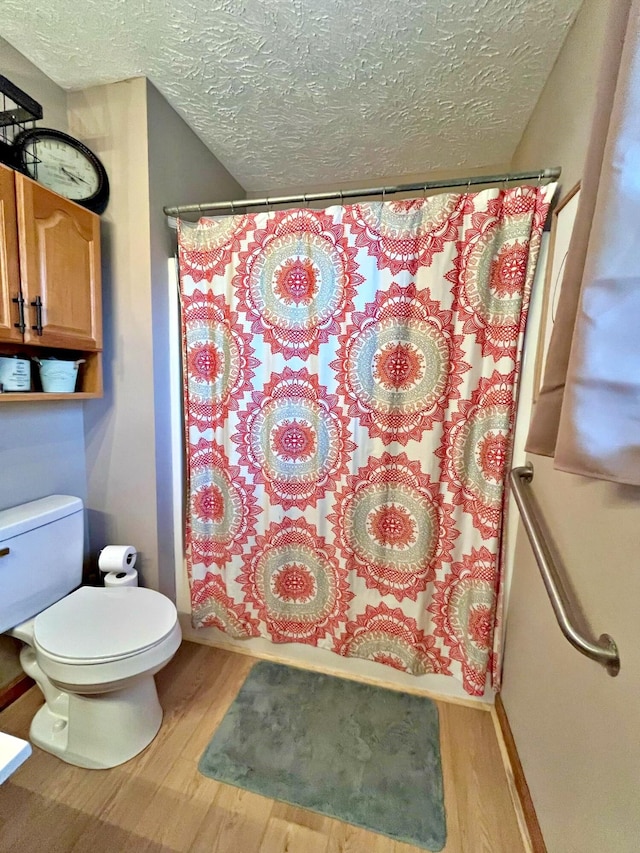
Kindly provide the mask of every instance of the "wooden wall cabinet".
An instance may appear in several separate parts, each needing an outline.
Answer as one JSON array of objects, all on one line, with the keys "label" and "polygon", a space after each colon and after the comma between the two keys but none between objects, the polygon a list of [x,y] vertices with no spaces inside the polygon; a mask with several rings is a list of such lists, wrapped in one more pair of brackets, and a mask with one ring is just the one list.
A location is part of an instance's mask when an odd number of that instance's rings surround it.
[{"label": "wooden wall cabinet", "polygon": [[17,300],[20,296],[19,248],[18,241],[14,172],[0,164],[0,341],[23,343],[23,335],[16,325],[19,318]]},{"label": "wooden wall cabinet", "polygon": [[0,355],[19,353],[30,357],[51,355],[63,359],[86,359],[80,370],[75,393],[65,394],[26,392],[0,394],[0,402],[12,400],[57,399],[102,396],[102,374],[101,367],[102,333],[100,249],[100,221],[98,216],[20,174],[0,165]]}]

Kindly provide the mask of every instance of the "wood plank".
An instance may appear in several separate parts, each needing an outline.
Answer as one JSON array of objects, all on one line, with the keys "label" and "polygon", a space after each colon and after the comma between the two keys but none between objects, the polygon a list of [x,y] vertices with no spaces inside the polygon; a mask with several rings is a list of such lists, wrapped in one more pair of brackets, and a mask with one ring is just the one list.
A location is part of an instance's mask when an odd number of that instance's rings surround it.
[{"label": "wood plank", "polygon": [[[439,704],[438,708],[439,714],[441,757],[446,815],[447,839],[445,849],[449,853],[458,853],[463,850],[461,839],[461,813],[465,804],[465,793],[463,789],[465,785],[465,773],[461,774],[461,779],[457,779],[458,773],[456,763],[454,759],[457,746],[456,740],[455,718],[447,713],[445,706]],[[464,767],[465,772],[470,768]]]},{"label": "wood plank", "polygon": [[472,710],[455,705],[440,705],[442,763],[448,826],[446,853],[494,853],[499,850],[520,853],[525,850],[508,789],[506,777],[490,715],[476,713]]},{"label": "wood plank", "polygon": [[0,341],[14,343],[20,345],[23,341],[23,335],[15,325],[19,319],[18,305],[11,300],[19,296],[19,257],[15,187],[15,171],[0,163]]},{"label": "wood plank", "polygon": [[502,751],[508,781],[517,816],[524,825],[524,831],[528,837],[529,847],[532,853],[546,853],[546,847],[523,769],[519,757],[515,741],[502,700],[498,693],[495,700],[494,722],[499,745]]},{"label": "wood plank", "polygon": [[102,350],[102,320],[100,217],[17,172],[15,177],[21,285],[30,320],[35,319],[31,306],[36,297],[41,297],[43,305],[43,321],[39,334],[33,334],[32,322],[28,322],[24,335],[24,343],[40,347],[60,347],[68,349]]},{"label": "wood plank", "polygon": [[276,801],[272,807],[271,817],[277,820],[283,820],[289,823],[318,832],[325,832],[328,836],[331,825],[336,822],[331,818],[316,812],[311,811],[292,804]]},{"label": "wood plank", "polygon": [[0,394],[0,403],[45,401],[49,402],[54,401],[76,400],[93,399],[100,398],[104,395],[102,391],[90,392],[81,392],[83,391],[65,393],[51,392],[8,392]]},{"label": "wood plank", "polygon": [[0,713],[0,718],[2,722],[1,730],[19,737],[27,738],[31,721],[36,712],[43,703],[43,699],[42,695],[36,687],[30,689]]},{"label": "wood plank", "polygon": [[10,682],[0,689],[0,711],[7,707],[34,686],[34,681],[26,675],[20,674]]},{"label": "wood plank", "polygon": [[293,853],[298,850],[302,853],[323,853],[327,850],[328,838],[326,834],[288,821],[284,819],[270,817],[260,849],[260,853]]},{"label": "wood plank", "polygon": [[[197,853],[285,853],[421,853],[417,848],[327,817],[206,778],[197,772],[197,761],[255,660],[232,652],[185,642],[172,662],[156,676],[165,718],[159,735],[143,753],[120,767],[99,772],[73,767],[35,748],[33,756],[0,788],[0,850],[94,853],[131,850],[159,853],[187,850]],[[443,772],[448,831],[445,853],[522,853],[523,848],[490,713],[458,705],[439,703]],[[34,687],[0,714],[0,728],[20,737],[27,736],[31,718],[43,700]]]},{"label": "wood plank", "polygon": [[199,774],[193,762],[178,757],[155,795],[140,815],[136,828],[137,835],[152,842],[151,849],[156,843],[173,851],[190,851],[196,836],[204,820],[220,789],[220,783]]},{"label": "wood plank", "polygon": [[197,834],[191,849],[195,853],[229,853],[235,851],[246,853],[259,853],[263,850],[262,843],[273,805],[273,801],[248,791],[220,783],[220,790],[214,802],[210,808]]},{"label": "wood plank", "polygon": [[360,853],[365,850],[369,853],[410,853],[416,849],[408,845],[401,845],[389,838],[349,824],[334,820],[331,826],[326,853]]},{"label": "wood plank", "polygon": [[[186,739],[194,732],[201,721],[199,710],[199,695],[203,692],[215,692],[217,673],[217,656],[214,660],[189,644],[185,644],[179,651],[173,662],[174,679],[158,679],[159,694],[164,710],[163,724],[152,745],[135,758],[118,768],[126,777],[126,782],[118,785],[107,798],[99,814],[103,819],[131,833],[136,834],[142,806],[157,796],[163,787],[170,788],[170,779]],[[180,673],[179,678],[174,677],[176,672]],[[213,663],[213,667],[203,665]],[[110,774],[114,771],[103,771]]]},{"label": "wood plank", "polygon": [[226,659],[222,659],[218,676],[212,690],[202,694],[199,698],[203,711],[200,724],[189,739],[184,742],[181,755],[197,763],[217,728],[236,696],[255,662],[251,659],[225,653]]}]

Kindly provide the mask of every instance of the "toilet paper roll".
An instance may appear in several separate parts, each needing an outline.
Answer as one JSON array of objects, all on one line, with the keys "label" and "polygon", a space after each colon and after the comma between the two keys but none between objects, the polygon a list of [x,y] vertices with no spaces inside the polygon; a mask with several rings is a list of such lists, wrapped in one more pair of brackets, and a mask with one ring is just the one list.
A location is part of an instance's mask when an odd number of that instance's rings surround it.
[{"label": "toilet paper roll", "polygon": [[113,571],[106,574],[104,578],[104,584],[106,588],[115,587],[138,587],[138,574],[136,570],[134,570],[127,572],[122,571],[118,572]]},{"label": "toilet paper roll", "polygon": [[137,556],[135,547],[128,545],[107,545],[100,553],[98,561],[99,570],[103,572],[116,572],[121,571],[128,572],[134,569]]}]

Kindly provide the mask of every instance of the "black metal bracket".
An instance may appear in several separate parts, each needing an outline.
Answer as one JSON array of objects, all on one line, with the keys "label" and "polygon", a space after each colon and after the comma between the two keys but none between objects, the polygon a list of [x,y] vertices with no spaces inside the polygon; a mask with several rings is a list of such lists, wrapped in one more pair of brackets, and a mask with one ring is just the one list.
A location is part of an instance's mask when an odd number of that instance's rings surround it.
[{"label": "black metal bracket", "polygon": [[22,90],[5,77],[0,74],[0,94],[3,94],[13,102],[14,106],[0,110],[0,126],[5,126],[43,119],[43,110],[41,105]]}]

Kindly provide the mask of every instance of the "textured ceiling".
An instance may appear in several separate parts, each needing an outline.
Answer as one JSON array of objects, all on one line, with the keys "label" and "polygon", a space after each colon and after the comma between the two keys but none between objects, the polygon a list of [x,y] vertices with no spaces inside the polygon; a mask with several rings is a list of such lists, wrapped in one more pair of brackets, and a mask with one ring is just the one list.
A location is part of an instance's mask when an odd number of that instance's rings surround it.
[{"label": "textured ceiling", "polygon": [[582,0],[209,0],[29,0],[0,0],[0,34],[64,88],[79,88],[138,75],[147,75],[247,191],[347,182],[492,165],[509,161]]}]

